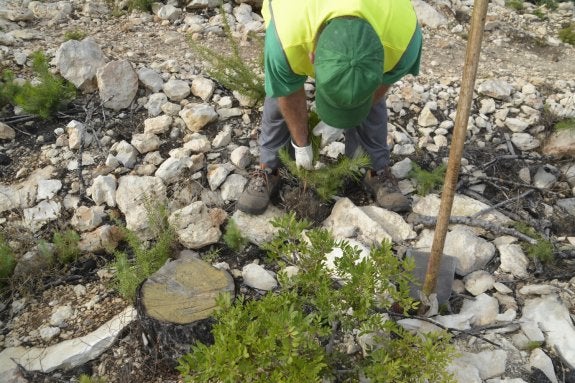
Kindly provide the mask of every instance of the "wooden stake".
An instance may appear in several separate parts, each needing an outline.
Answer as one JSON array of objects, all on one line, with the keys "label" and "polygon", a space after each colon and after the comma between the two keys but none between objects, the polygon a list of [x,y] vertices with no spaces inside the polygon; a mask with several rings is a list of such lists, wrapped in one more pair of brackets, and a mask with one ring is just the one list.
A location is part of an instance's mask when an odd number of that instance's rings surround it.
[{"label": "wooden stake", "polygon": [[456,114],[454,130],[449,157],[437,222],[425,279],[422,291],[427,297],[435,291],[439,268],[448,227],[459,172],[466,134],[476,75],[477,71],[488,4],[489,0],[475,0],[470,29],[463,72],[461,88]]}]

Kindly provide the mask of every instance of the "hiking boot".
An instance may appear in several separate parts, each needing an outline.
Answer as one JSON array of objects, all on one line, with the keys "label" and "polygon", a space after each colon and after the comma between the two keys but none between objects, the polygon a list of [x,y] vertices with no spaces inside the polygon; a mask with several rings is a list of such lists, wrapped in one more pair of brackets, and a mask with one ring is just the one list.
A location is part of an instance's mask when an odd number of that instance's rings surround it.
[{"label": "hiking boot", "polygon": [[409,200],[400,191],[396,179],[391,173],[389,166],[377,172],[371,170],[367,172],[363,180],[363,183],[367,190],[372,193],[376,200],[376,203],[381,207],[396,212],[402,212],[409,211],[411,207]]},{"label": "hiking boot", "polygon": [[247,186],[237,201],[237,208],[241,211],[249,214],[256,215],[262,214],[266,209],[272,196],[277,192],[279,186],[280,180],[279,174],[274,174],[273,170],[269,168],[259,168],[250,174],[250,179]]}]

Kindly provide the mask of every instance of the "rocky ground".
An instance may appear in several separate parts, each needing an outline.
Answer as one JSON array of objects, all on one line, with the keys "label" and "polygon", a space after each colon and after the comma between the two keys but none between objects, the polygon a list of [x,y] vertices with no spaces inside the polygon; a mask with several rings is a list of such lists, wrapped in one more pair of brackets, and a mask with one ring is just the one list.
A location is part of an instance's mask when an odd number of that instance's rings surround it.
[{"label": "rocky ground", "polygon": [[[287,174],[282,194],[262,217],[252,217],[235,210],[235,203],[258,156],[257,137],[261,110],[246,98],[220,86],[207,75],[206,66],[188,45],[188,35],[207,47],[224,50],[222,19],[208,1],[154,5],[154,14],[118,12],[123,6],[110,2],[6,0],[0,4],[0,63],[24,78],[30,77],[30,53],[41,49],[52,60],[50,66],[82,91],[69,110],[46,122],[26,115],[17,109],[5,108],[0,115],[0,231],[19,260],[11,286],[0,302],[0,382],[73,382],[82,373],[104,377],[109,382],[178,382],[178,374],[143,346],[133,308],[113,289],[110,247],[118,246],[117,218],[144,239],[151,237],[142,196],[147,195],[167,205],[182,248],[194,249],[201,258],[229,270],[244,292],[273,290],[275,281],[257,273],[275,266],[265,264],[257,246],[274,234],[268,221],[295,206],[287,197],[295,182]],[[450,314],[432,316],[439,324],[464,331],[455,341],[462,354],[451,366],[459,382],[575,382],[575,197],[575,129],[553,130],[555,122],[575,117],[575,49],[559,40],[557,31],[575,21],[575,3],[562,1],[555,10],[528,4],[521,13],[496,0],[490,4],[453,216],[468,217],[448,232],[444,253],[458,258]],[[430,170],[447,160],[473,2],[455,1],[414,2],[425,36],[421,76],[402,79],[388,95],[393,170],[404,193],[413,200],[413,212],[402,216],[379,209],[359,186],[349,185],[338,200],[311,218],[364,249],[390,238],[399,257],[410,248],[429,250],[434,228],[426,218],[438,213],[439,195],[417,196],[417,182],[409,175],[414,163]],[[82,255],[78,261],[54,270],[42,259],[38,242],[70,227],[81,234]],[[231,26],[247,58],[258,58],[258,44],[247,36],[248,30],[262,34],[263,26],[257,8],[233,3],[225,6]],[[544,263],[527,256],[516,233],[503,230],[513,221],[523,222],[553,244],[554,261]],[[227,219],[232,217],[252,244],[243,255],[227,253],[221,237]],[[344,150],[342,138],[320,127],[316,132],[325,139],[324,160],[334,159]],[[74,31],[85,32],[87,40],[65,42],[65,34]],[[313,108],[313,82],[306,85]],[[423,327],[421,321],[406,321],[405,326]]]}]

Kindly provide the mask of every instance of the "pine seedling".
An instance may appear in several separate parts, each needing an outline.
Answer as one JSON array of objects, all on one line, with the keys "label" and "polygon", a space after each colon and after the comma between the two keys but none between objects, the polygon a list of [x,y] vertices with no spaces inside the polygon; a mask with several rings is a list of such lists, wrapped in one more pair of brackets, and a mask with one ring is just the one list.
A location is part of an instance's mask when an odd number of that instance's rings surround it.
[{"label": "pine seedling", "polygon": [[569,130],[575,130],[575,118],[568,118],[557,122],[554,126],[554,130],[556,131]]},{"label": "pine seedling", "polygon": [[16,259],[14,255],[12,250],[4,238],[0,235],[0,285],[4,284],[12,275],[16,265]]},{"label": "pine seedling", "polygon": [[[39,82],[36,86],[27,80],[22,86],[15,85],[12,80],[11,85],[6,85],[10,82],[4,80],[4,86],[9,86],[2,93],[6,93],[1,97],[8,97],[11,103],[19,106],[26,112],[38,116],[43,119],[48,119],[74,99],[76,95],[75,87],[67,81],[51,73],[49,69],[49,65],[46,56],[41,52],[35,52],[32,56],[32,69],[38,77]],[[8,73],[6,79],[10,79],[11,75]]]},{"label": "pine seedling", "polygon": [[409,175],[415,180],[417,184],[416,188],[418,195],[424,196],[437,189],[442,185],[444,181],[444,177],[446,169],[446,165],[442,164],[437,167],[431,171],[427,171],[423,169],[415,163],[413,163],[413,167]]},{"label": "pine seedling", "polygon": [[537,240],[535,244],[525,242],[520,245],[529,258],[538,260],[544,263],[552,262],[554,259],[554,248],[552,242],[546,239],[533,228],[522,222],[516,222],[514,225],[515,229],[520,232]]},{"label": "pine seedling", "polygon": [[219,7],[223,22],[225,38],[231,50],[230,54],[222,53],[222,50],[214,50],[204,46],[190,37],[188,40],[192,49],[199,55],[201,59],[208,62],[208,74],[226,88],[239,92],[239,93],[259,102],[264,99],[265,95],[264,83],[263,76],[259,73],[263,73],[263,49],[259,49],[262,53],[258,61],[255,69],[241,56],[240,52],[239,43],[234,37],[225,12],[223,7]]},{"label": "pine seedling", "polygon": [[65,264],[76,260],[81,253],[79,246],[80,236],[78,233],[73,230],[69,229],[62,232],[57,232],[53,234],[54,251],[57,258],[61,263]]},{"label": "pine seedling", "polygon": [[[290,173],[299,179],[303,186],[304,191],[310,186],[322,200],[327,201],[337,194],[346,180],[350,179],[356,181],[362,177],[361,169],[369,166],[370,162],[368,155],[362,155],[352,158],[343,156],[335,163],[327,165],[319,169],[309,170],[302,168],[298,168],[295,161],[291,157],[287,149],[283,148],[279,153],[279,157]],[[317,155],[318,151],[314,149],[314,157]]]},{"label": "pine seedling", "polygon": [[241,252],[245,248],[249,241],[244,237],[243,237],[241,232],[238,226],[232,218],[227,223],[225,232],[223,236],[223,240],[229,248],[237,252]]}]

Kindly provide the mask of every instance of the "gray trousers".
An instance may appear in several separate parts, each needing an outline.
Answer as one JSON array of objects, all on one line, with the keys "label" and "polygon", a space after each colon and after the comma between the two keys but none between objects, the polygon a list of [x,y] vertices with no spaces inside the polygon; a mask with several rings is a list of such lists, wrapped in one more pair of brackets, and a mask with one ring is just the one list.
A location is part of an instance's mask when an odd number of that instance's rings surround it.
[{"label": "gray trousers", "polygon": [[[371,169],[377,171],[388,165],[390,156],[387,140],[387,110],[384,96],[378,103],[373,105],[366,119],[357,127],[344,130],[346,156],[353,157],[359,148],[366,152],[371,159]],[[290,134],[285,121],[280,111],[277,98],[265,97],[261,131],[258,141],[260,146],[260,162],[273,169],[279,168],[278,150],[290,143]]]}]

